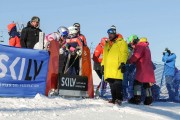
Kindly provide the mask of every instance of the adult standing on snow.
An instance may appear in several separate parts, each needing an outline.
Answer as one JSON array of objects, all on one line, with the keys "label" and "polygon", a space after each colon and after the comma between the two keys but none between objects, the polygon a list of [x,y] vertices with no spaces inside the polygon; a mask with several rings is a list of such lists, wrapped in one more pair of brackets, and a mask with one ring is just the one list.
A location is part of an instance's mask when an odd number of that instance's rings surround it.
[{"label": "adult standing on snow", "polygon": [[101,64],[103,56],[103,50],[106,43],[108,39],[109,38],[103,37],[98,45],[97,45],[93,54],[94,67],[94,71],[95,70],[97,74],[100,79],[102,78],[101,68]]},{"label": "adult standing on snow", "polygon": [[[118,38],[122,38],[123,40],[123,37],[120,33],[116,33],[117,34],[116,35]],[[116,32],[116,27],[117,26],[113,25],[109,28],[115,30],[115,32]]]},{"label": "adult standing on snow", "polygon": [[169,100],[172,100],[172,102],[175,98],[175,90],[173,86],[173,79],[175,75],[175,64],[176,56],[173,52],[172,54],[171,51],[167,48],[166,48],[164,53],[163,51],[163,56],[162,60],[164,63],[164,74],[166,82],[166,86],[168,91],[169,96]]},{"label": "adult standing on snow", "polygon": [[146,92],[146,97],[144,103],[146,105],[150,105],[153,101],[151,88],[151,84],[154,83],[155,83],[155,78],[154,73],[153,66],[151,58],[151,53],[149,48],[149,44],[147,40],[147,38],[142,38],[139,40],[140,39],[136,36],[133,36],[131,42],[132,40],[132,44],[136,47],[134,47],[134,51],[133,54],[128,61],[128,63],[135,64],[136,66],[136,77],[134,83],[133,90],[134,88],[134,97],[132,97],[129,101],[129,103],[136,104],[140,104],[141,102],[141,90],[142,84]]},{"label": "adult standing on snow", "polygon": [[115,104],[115,103],[120,105],[123,99],[122,85],[123,75],[124,71],[125,73],[125,66],[128,56],[128,47],[126,42],[122,38],[118,38],[117,33],[116,35],[116,30],[109,28],[107,32],[109,36],[109,39],[105,45],[104,49],[103,54],[102,68],[104,68],[104,77],[105,81],[109,82],[111,90],[112,98],[112,100],[108,102]]},{"label": "adult standing on snow", "polygon": [[77,28],[78,34],[77,32],[77,37],[80,39],[83,44],[83,46],[87,46],[87,42],[85,37],[82,33],[81,35],[80,24],[78,23],[74,23],[74,25],[73,26]]},{"label": "adult standing on snow", "polygon": [[12,23],[7,26],[8,28],[8,33],[10,37],[9,40],[9,45],[12,46],[17,47],[21,47],[20,40],[20,35],[17,31],[16,24],[14,23]]},{"label": "adult standing on snow", "polygon": [[[93,68],[97,74],[100,79],[102,79],[103,72],[102,74],[101,69],[101,67],[102,69],[101,64],[103,56],[103,50],[106,43],[108,39],[107,37],[103,37],[100,42],[97,46],[93,54],[93,58],[94,64]],[[99,87],[100,89],[101,82],[100,83],[97,88],[96,92],[97,94]]]},{"label": "adult standing on snow", "polygon": [[21,41],[21,46],[24,48],[29,48],[33,49],[35,44],[39,41],[39,32],[41,32],[41,29],[39,29],[40,22],[40,18],[36,16],[35,16],[33,18],[32,16],[31,22],[30,20],[27,24],[27,27],[23,28],[23,29],[21,33],[21,39],[20,43]]}]

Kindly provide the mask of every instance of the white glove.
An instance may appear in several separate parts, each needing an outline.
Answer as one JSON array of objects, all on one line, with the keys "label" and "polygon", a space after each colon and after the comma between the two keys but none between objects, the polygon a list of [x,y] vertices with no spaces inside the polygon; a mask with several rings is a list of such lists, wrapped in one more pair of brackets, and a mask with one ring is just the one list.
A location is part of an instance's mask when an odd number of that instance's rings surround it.
[{"label": "white glove", "polygon": [[81,56],[82,55],[82,51],[80,50],[79,50],[76,52],[78,56]]},{"label": "white glove", "polygon": [[60,48],[59,50],[59,54],[63,54],[64,52],[63,48]]}]

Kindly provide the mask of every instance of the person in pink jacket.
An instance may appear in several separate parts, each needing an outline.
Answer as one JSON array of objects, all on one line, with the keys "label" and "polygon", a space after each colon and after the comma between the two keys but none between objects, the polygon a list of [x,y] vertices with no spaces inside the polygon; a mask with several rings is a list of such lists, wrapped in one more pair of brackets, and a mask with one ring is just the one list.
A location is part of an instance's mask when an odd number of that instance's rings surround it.
[{"label": "person in pink jacket", "polygon": [[129,103],[136,104],[140,104],[141,102],[141,88],[143,85],[143,89],[144,87],[146,93],[146,97],[144,101],[145,106],[146,105],[150,105],[153,101],[151,87],[154,82],[155,84],[155,77],[153,68],[153,64],[151,58],[151,53],[149,48],[149,44],[147,40],[147,38],[142,38],[139,40],[140,39],[136,36],[137,37],[132,37],[132,44],[135,45],[134,51],[133,54],[128,61],[128,63],[135,64],[136,66],[136,75],[133,88],[134,88],[134,97],[132,97],[129,101]]}]

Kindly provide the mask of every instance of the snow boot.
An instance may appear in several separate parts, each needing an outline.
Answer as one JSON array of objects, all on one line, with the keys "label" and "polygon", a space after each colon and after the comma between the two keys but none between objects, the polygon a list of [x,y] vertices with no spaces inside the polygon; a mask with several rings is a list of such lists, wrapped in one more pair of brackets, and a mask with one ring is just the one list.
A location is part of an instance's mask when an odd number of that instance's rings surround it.
[{"label": "snow boot", "polygon": [[144,103],[144,105],[150,105],[153,101],[153,97],[151,96],[147,97],[146,96]]},{"label": "snow boot", "polygon": [[135,96],[131,98],[128,102],[132,104],[137,104],[137,105],[141,103],[141,96],[139,95],[135,95]]},{"label": "snow boot", "polygon": [[115,100],[109,100],[108,103],[110,103],[115,104]]},{"label": "snow boot", "polygon": [[122,105],[122,101],[117,99],[115,102],[115,104],[119,105],[120,107]]}]

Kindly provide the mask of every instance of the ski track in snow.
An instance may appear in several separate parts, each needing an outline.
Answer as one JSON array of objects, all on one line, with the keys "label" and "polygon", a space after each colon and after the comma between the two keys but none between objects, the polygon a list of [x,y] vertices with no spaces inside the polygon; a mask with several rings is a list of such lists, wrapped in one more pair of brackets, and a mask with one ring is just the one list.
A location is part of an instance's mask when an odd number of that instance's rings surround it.
[{"label": "ski track in snow", "polygon": [[[128,120],[180,120],[180,104],[178,103],[164,102],[154,102],[152,106],[138,105],[132,105],[125,102],[122,103],[122,106],[119,106],[107,103],[108,102],[102,99],[93,99],[71,98],[64,98],[60,97],[48,98],[44,96],[38,94],[33,98],[0,98],[0,120],[56,120],[54,119],[61,120],[121,120],[119,119]],[[97,85],[100,81],[94,71],[93,72],[94,84]]]}]

